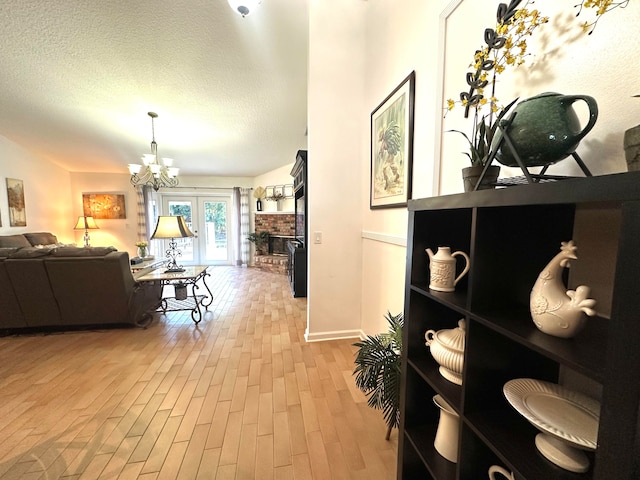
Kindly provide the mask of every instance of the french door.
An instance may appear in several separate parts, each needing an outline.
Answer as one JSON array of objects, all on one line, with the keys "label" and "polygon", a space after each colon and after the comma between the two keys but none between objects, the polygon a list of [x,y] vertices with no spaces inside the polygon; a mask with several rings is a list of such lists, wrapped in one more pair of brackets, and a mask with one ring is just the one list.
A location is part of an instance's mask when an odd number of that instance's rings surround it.
[{"label": "french door", "polygon": [[162,195],[163,215],[182,215],[193,234],[193,238],[176,239],[182,255],[177,262],[186,265],[205,265],[232,264],[232,231],[230,227],[231,211],[231,195],[194,196]]}]

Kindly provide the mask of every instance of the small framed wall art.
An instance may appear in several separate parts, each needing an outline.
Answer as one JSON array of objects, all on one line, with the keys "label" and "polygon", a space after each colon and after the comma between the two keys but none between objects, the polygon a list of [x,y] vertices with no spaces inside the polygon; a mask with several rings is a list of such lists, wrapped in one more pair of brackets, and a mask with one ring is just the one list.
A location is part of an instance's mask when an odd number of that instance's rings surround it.
[{"label": "small framed wall art", "polygon": [[95,219],[126,219],[125,195],[116,193],[83,193],[83,212],[84,216],[91,216]]},{"label": "small framed wall art", "polygon": [[26,218],[24,187],[23,181],[18,179],[6,178],[6,184],[8,201],[10,224],[11,227],[23,227],[27,225]]},{"label": "small framed wall art", "polygon": [[371,162],[370,185],[370,209],[404,207],[411,196],[414,114],[415,72],[411,72],[371,114]]}]

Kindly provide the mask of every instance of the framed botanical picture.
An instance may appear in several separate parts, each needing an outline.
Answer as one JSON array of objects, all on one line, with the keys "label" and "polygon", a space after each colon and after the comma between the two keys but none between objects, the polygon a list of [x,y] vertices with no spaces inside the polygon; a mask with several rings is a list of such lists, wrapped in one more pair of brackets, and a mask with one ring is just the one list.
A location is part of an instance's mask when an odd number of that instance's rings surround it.
[{"label": "framed botanical picture", "polygon": [[406,206],[411,194],[413,142],[415,81],[415,72],[411,72],[371,114],[371,163],[370,186],[370,209],[398,207]]},{"label": "framed botanical picture", "polygon": [[23,181],[18,179],[6,178],[6,183],[9,211],[10,227],[23,227],[27,225],[26,218],[24,187]]},{"label": "framed botanical picture", "polygon": [[83,193],[83,212],[85,216],[93,216],[94,219],[126,219],[125,194],[103,193]]}]

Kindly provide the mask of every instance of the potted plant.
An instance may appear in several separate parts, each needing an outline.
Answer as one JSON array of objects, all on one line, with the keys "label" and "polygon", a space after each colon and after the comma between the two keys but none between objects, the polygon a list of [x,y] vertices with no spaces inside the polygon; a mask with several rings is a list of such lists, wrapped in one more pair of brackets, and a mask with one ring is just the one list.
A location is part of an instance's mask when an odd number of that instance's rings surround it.
[{"label": "potted plant", "polygon": [[[500,121],[517,99],[503,108],[496,97],[496,77],[509,66],[516,67],[523,64],[527,55],[527,39],[538,26],[548,22],[548,18],[540,16],[538,10],[528,10],[531,0],[526,0],[521,8],[522,0],[512,0],[508,6],[502,2],[497,8],[497,23],[495,28],[486,28],[484,34],[485,46],[475,52],[471,71],[466,73],[466,82],[469,89],[460,93],[458,102],[452,99],[447,100],[447,111],[453,110],[458,103],[464,108],[464,115],[467,119],[473,109],[473,122],[470,136],[459,130],[449,130],[463,134],[469,145],[469,152],[465,152],[471,162],[471,167],[463,168],[463,178],[466,192],[474,189],[485,166],[491,157],[490,147]],[[479,188],[493,188],[499,173],[499,166],[490,166]],[[490,94],[488,98],[484,91],[490,86]]]},{"label": "potted plant", "polygon": [[[475,115],[471,138],[464,132],[454,129],[448,131],[460,133],[467,141],[469,145],[469,152],[463,152],[470,160],[472,166],[463,168],[462,173],[464,188],[465,192],[474,190],[490,157],[491,151],[490,147],[497,129],[500,121],[518,99],[516,99],[499,112],[495,120],[483,116],[478,122],[477,111]],[[500,171],[500,167],[496,165],[492,165],[487,168],[487,171],[482,179],[478,189],[482,189],[493,188],[497,181]]]},{"label": "potted plant", "polygon": [[367,395],[369,407],[381,410],[388,428],[385,439],[389,440],[392,429],[399,426],[400,403],[401,364],[403,312],[395,316],[387,312],[385,317],[389,324],[389,332],[368,337],[364,340],[353,345],[359,348],[355,361],[356,367],[354,371],[356,386]]},{"label": "potted plant", "polygon": [[259,233],[255,232],[251,233],[247,236],[247,240],[255,244],[256,254],[260,255],[263,254],[262,247],[266,244],[268,244],[270,233],[265,231]]}]

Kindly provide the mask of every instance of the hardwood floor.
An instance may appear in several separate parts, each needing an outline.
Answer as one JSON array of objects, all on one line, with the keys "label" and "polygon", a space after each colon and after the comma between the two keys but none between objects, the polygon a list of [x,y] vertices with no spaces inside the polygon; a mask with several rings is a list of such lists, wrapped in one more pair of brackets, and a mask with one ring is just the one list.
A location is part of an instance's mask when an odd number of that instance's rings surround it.
[{"label": "hardwood floor", "polygon": [[214,267],[208,281],[215,298],[203,321],[196,327],[187,311],[157,315],[150,328],[73,332],[0,338],[0,479],[147,479],[395,479],[397,429],[389,442],[384,440],[386,428],[380,412],[369,408],[362,393],[356,389],[352,378],[354,349],[353,340],[305,343],[303,335],[306,324],[306,299],[292,298],[285,276],[234,267]]}]

